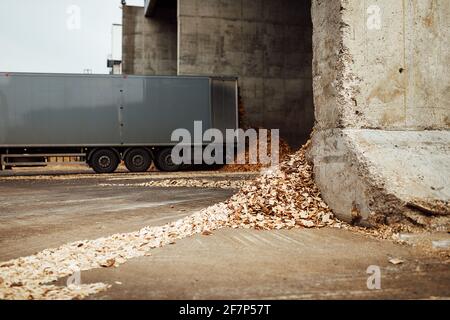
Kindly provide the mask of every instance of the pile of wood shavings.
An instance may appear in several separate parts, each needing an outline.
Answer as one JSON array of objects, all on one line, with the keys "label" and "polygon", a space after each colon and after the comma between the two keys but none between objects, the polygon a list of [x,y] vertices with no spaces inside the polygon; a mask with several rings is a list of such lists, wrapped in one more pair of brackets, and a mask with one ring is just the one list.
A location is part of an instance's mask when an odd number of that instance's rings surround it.
[{"label": "pile of wood shavings", "polygon": [[244,186],[239,193],[235,195],[226,203],[233,213],[230,219],[230,226],[234,228],[242,228],[263,230],[282,229],[288,229],[296,227],[307,228],[339,225],[341,223],[336,221],[332,212],[322,199],[319,190],[314,182],[312,167],[306,160],[305,152],[308,144],[282,163],[279,168],[266,169],[260,177]]},{"label": "pile of wood shavings", "polygon": [[[225,172],[258,172],[265,168],[269,167],[268,165],[264,165],[260,163],[256,164],[250,164],[250,154],[259,154],[259,139],[258,143],[249,146],[247,145],[244,151],[245,164],[227,164],[220,169],[220,171]],[[284,161],[289,158],[293,151],[287,142],[280,138],[279,143],[279,149],[277,152],[280,161]],[[267,145],[269,156],[271,153],[271,138],[270,133],[267,138]]]}]

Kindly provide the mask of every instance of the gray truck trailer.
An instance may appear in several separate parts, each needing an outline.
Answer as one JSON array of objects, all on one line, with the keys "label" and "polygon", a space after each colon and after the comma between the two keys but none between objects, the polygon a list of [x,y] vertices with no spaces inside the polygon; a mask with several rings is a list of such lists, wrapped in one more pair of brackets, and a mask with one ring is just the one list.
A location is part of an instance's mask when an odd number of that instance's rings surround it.
[{"label": "gray truck trailer", "polygon": [[228,129],[237,129],[238,123],[237,90],[237,78],[154,76],[49,74],[11,73],[0,73],[0,170],[11,166],[46,165],[51,157],[68,157],[89,165],[98,173],[109,173],[114,172],[122,160],[131,172],[146,172],[153,161],[158,169],[165,171],[176,171],[181,167],[171,162],[171,151],[176,142],[171,140],[172,131],[180,128],[187,129],[194,136],[194,121],[202,121],[203,130],[214,128],[224,131]]}]

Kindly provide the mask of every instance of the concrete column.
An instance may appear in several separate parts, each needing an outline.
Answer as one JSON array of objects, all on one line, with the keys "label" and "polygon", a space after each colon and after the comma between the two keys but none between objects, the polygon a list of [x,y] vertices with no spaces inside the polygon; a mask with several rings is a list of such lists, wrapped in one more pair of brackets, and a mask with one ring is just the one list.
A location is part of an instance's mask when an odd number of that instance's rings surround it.
[{"label": "concrete column", "polygon": [[[449,33],[450,2],[443,0],[313,0],[313,23],[314,27],[313,46],[314,55],[313,75],[316,124],[311,153],[315,166],[316,179],[326,200],[340,217],[347,220],[361,220],[380,219],[384,221],[411,220],[424,225],[441,227],[448,223],[448,213],[450,170],[450,58]],[[434,210],[437,214],[432,217],[429,212]]]}]

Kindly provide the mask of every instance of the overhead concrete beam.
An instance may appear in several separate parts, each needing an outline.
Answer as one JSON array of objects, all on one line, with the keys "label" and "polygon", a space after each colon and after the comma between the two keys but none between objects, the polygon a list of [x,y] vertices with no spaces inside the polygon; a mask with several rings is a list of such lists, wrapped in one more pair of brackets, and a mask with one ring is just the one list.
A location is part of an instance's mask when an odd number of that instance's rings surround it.
[{"label": "overhead concrete beam", "polygon": [[145,0],[145,10],[144,10],[146,18],[147,17],[151,17],[154,13],[156,6],[157,0]]}]

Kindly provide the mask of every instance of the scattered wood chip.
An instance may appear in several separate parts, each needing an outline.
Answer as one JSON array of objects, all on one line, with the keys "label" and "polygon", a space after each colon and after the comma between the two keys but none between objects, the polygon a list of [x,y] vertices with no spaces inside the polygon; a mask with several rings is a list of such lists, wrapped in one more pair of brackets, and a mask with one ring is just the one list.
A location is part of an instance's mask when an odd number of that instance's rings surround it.
[{"label": "scattered wood chip", "polygon": [[21,282],[15,282],[17,283],[12,283],[10,286],[10,288],[21,287],[23,286],[23,283]]},{"label": "scattered wood chip", "polygon": [[115,265],[116,261],[115,259],[109,259],[107,260],[103,263],[101,265],[102,267],[107,268],[113,267]]},{"label": "scattered wood chip", "polygon": [[393,259],[389,259],[389,262],[394,265],[399,265],[404,263],[405,261],[401,259],[395,258],[391,258]]}]

